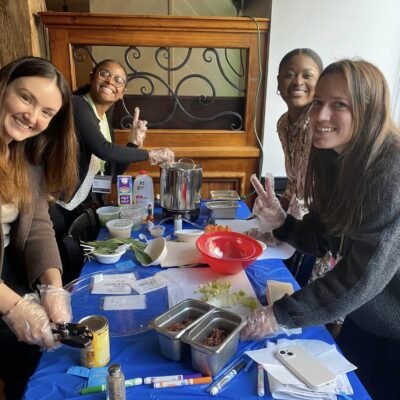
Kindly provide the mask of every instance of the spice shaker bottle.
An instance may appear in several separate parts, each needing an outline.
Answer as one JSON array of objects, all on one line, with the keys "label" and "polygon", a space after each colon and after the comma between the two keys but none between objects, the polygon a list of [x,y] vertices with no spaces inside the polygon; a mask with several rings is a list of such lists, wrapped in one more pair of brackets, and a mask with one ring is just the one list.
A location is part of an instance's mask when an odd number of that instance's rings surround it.
[{"label": "spice shaker bottle", "polygon": [[107,400],[126,400],[126,396],[125,379],[124,375],[119,364],[113,364],[108,367],[107,386]]},{"label": "spice shaker bottle", "polygon": [[180,215],[176,215],[174,219],[174,235],[176,231],[182,230],[182,216]]}]

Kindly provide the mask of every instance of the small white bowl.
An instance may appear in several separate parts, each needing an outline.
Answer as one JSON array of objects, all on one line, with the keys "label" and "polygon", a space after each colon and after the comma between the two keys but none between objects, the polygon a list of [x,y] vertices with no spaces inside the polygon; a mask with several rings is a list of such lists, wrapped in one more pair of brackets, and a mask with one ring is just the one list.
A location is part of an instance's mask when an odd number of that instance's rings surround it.
[{"label": "small white bowl", "polygon": [[132,229],[133,223],[131,220],[127,219],[116,219],[109,221],[106,223],[106,227],[107,227],[110,233],[111,238],[130,238]]},{"label": "small white bowl", "polygon": [[165,227],[161,225],[155,225],[149,229],[151,236],[157,238],[157,237],[161,237],[163,236],[165,231]]},{"label": "small white bowl", "polygon": [[199,229],[181,229],[183,230],[178,230],[174,233],[180,242],[187,242],[194,243],[200,236],[204,234],[204,231]]},{"label": "small white bowl", "polygon": [[167,254],[167,246],[166,241],[163,237],[159,237],[150,241],[150,242],[144,250],[144,252],[148,254],[152,260],[150,263],[146,264],[143,265],[147,266],[158,265],[166,258]]},{"label": "small white bowl", "polygon": [[118,262],[123,254],[125,254],[126,250],[124,250],[122,251],[116,252],[112,254],[99,254],[95,252],[92,253],[92,254],[96,259],[99,263],[106,264],[112,264]]}]

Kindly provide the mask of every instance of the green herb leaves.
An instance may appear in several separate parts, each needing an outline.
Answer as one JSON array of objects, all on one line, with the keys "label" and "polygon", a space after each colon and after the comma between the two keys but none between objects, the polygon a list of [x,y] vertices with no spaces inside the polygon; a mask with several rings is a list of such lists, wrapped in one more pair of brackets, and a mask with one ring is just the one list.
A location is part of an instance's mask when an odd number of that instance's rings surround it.
[{"label": "green herb leaves", "polygon": [[119,238],[121,239],[113,238],[115,239],[102,240],[98,241],[86,242],[81,242],[82,247],[84,247],[86,251],[85,256],[90,256],[91,253],[95,252],[101,254],[111,254],[115,253],[118,248],[122,245],[126,244],[130,245],[131,252],[133,251],[138,262],[143,265],[148,264],[152,261],[151,257],[147,253],[143,252],[147,245],[139,240],[128,238]]}]

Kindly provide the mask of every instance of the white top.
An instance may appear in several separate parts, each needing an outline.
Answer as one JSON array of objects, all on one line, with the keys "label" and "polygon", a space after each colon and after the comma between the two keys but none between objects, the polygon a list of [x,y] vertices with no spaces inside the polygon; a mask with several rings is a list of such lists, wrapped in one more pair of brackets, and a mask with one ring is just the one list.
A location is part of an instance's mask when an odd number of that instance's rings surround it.
[{"label": "white top", "polygon": [[18,218],[19,212],[18,208],[12,203],[8,203],[6,204],[2,204],[1,207],[1,221],[2,229],[4,237],[4,248],[5,248],[9,245],[10,241],[10,236],[11,224]]}]

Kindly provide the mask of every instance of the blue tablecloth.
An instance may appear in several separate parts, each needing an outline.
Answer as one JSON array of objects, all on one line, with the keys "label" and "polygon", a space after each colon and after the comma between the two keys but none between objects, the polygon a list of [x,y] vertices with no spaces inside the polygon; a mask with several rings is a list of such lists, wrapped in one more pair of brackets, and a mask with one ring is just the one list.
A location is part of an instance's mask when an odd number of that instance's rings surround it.
[{"label": "blue tablecloth", "polygon": [[[79,365],[79,349],[63,346],[56,351],[44,353],[35,372],[29,381],[24,399],[38,400],[77,399],[100,400],[105,398],[105,393],[99,393],[83,396],[78,393],[84,387],[87,379],[65,373],[69,367]],[[157,334],[153,331],[147,331],[133,335],[122,337],[112,337],[110,342],[111,348],[111,362],[121,364],[126,378],[169,375],[174,374],[189,374],[193,372],[189,358],[180,362],[173,362],[163,357],[159,351]],[[268,279],[280,280],[293,283],[298,288],[296,283],[281,260],[264,260],[257,261],[248,268],[246,272],[258,297],[265,303],[265,284]],[[193,400],[211,397],[204,389],[209,385],[198,385],[173,388],[155,389],[146,384],[127,389],[127,399],[189,399]],[[258,399],[257,392],[257,373],[254,366],[247,372],[243,371],[224,388],[216,397],[223,399]],[[303,334],[292,338],[317,339],[322,340],[328,343],[334,343],[333,339],[324,327],[303,328]],[[353,372],[348,375],[354,390],[352,399],[371,399]],[[91,262],[85,264],[81,275],[97,272],[111,267]],[[242,203],[237,214],[238,218],[248,215],[248,208]],[[208,217],[207,213],[202,207],[202,213],[197,223],[204,224]],[[240,342],[238,352],[246,349],[253,343],[245,342]],[[173,221],[166,221],[166,234],[173,231]],[[267,387],[265,398],[272,398]],[[106,230],[102,230],[100,237],[106,237]],[[161,268],[153,267],[151,271],[158,272]],[[138,236],[138,231],[133,236]]]}]

